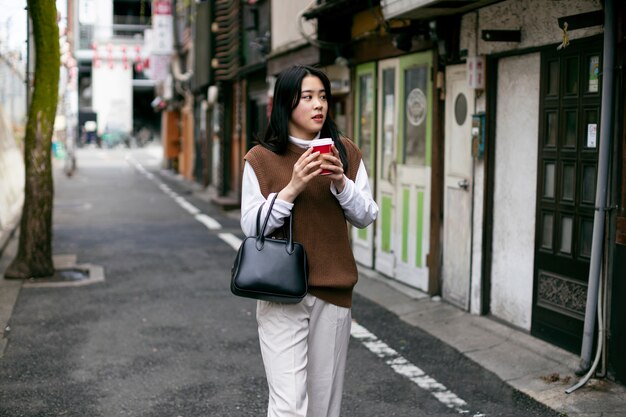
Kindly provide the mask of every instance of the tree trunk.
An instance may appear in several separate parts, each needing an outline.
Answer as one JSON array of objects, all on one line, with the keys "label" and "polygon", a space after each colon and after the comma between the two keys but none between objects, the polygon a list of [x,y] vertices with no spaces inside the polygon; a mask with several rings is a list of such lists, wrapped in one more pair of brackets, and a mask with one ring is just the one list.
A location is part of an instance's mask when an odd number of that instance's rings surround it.
[{"label": "tree trunk", "polygon": [[53,185],[51,157],[51,142],[58,98],[58,90],[60,66],[59,35],[57,21],[57,12],[54,0],[28,0],[27,5],[31,17],[35,46],[35,59],[34,88],[27,123],[24,149],[25,169],[25,196],[20,227],[20,236],[18,254],[5,273],[5,278],[36,278],[52,276],[54,272],[52,257],[52,231]]}]

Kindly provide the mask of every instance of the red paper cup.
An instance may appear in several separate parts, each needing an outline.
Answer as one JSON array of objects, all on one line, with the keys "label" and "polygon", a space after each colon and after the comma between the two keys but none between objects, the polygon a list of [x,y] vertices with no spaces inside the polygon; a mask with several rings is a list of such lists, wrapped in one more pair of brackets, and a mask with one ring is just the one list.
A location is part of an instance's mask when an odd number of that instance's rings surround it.
[{"label": "red paper cup", "polygon": [[[313,148],[313,152],[320,152],[320,157],[321,159],[321,154],[330,153],[332,152],[332,146],[334,142],[331,138],[324,138],[322,139],[316,139],[312,140],[309,146]],[[332,173],[332,171],[327,170],[323,169],[320,175],[327,175]]]}]

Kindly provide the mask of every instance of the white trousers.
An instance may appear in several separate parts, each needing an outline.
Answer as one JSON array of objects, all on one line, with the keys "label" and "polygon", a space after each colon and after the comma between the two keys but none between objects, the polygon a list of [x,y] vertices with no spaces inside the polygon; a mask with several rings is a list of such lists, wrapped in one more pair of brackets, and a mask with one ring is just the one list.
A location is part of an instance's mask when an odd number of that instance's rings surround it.
[{"label": "white trousers", "polygon": [[257,317],[260,346],[269,388],[268,417],[339,417],[340,413],[346,361],[351,325],[351,310],[328,303],[309,294],[298,304],[286,304],[257,301]]}]

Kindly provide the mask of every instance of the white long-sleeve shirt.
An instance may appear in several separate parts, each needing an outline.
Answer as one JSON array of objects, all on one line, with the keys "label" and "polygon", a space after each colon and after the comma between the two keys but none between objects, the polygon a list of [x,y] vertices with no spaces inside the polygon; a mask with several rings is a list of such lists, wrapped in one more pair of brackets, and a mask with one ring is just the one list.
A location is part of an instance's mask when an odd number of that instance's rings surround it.
[{"label": "white long-sleeve shirt", "polygon": [[[345,186],[340,194],[332,182],[330,186],[332,195],[336,197],[342,208],[348,221],[353,225],[359,228],[363,228],[369,225],[376,219],[379,209],[372,196],[367,173],[364,165],[361,160],[354,182],[345,176]],[[246,161],[244,167],[242,183],[241,222],[242,230],[246,236],[252,236],[256,234],[256,219],[259,206],[266,202],[266,198],[262,195],[256,174],[250,164]],[[277,198],[274,204],[265,232],[267,236],[284,224],[284,219],[290,215],[293,204]],[[303,148],[307,148],[310,141],[289,137],[291,142]],[[267,204],[262,207],[261,223],[267,214]],[[275,193],[270,193],[267,200],[271,201]]]}]

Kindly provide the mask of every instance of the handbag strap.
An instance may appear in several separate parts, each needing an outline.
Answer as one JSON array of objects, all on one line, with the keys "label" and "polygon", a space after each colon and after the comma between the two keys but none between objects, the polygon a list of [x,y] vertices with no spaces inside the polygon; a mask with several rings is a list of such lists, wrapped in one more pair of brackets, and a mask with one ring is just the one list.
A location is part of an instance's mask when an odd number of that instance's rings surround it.
[{"label": "handbag strap", "polygon": [[257,215],[256,232],[258,238],[264,237],[267,224],[269,220],[273,206],[277,197],[276,193],[270,202],[263,224],[261,229],[260,226],[260,218],[263,206],[265,203],[259,207]]},{"label": "handbag strap", "polygon": [[[268,208],[268,210],[263,223],[262,228],[260,228],[260,219],[263,205],[260,206],[257,213],[256,225],[257,237],[257,248],[262,247],[265,239],[265,232],[273,206],[278,194],[276,193],[272,199]],[[288,217],[289,221],[288,234],[287,240],[288,240],[286,249],[289,254],[293,253],[294,249],[293,236],[293,212]]]}]

